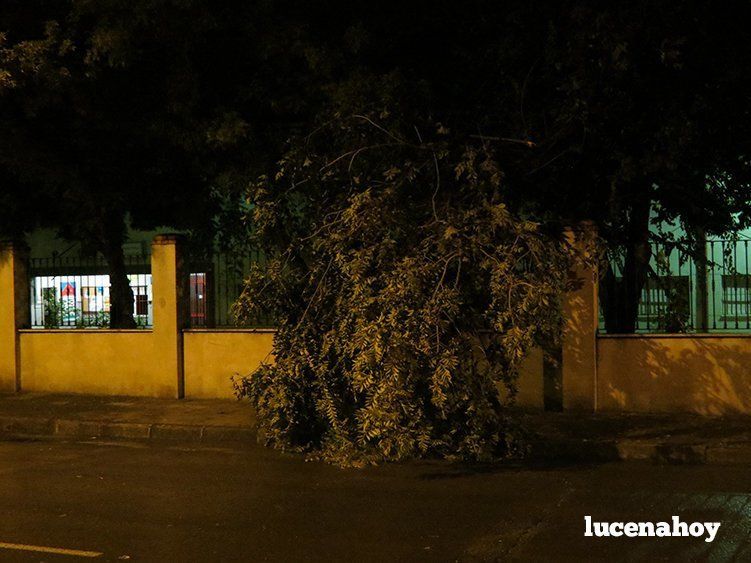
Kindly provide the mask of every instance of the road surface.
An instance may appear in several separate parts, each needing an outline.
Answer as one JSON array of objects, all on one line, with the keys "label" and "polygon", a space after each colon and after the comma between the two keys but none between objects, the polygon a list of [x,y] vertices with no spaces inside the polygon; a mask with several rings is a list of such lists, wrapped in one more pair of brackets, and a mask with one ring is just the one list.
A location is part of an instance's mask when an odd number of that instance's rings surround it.
[{"label": "road surface", "polygon": [[[550,467],[495,466],[463,467],[433,462],[413,463],[346,471],[257,447],[240,450],[157,445],[42,442],[0,442],[0,561],[430,561],[527,560],[531,561],[632,560],[751,560],[751,471],[745,467],[661,466],[626,464]],[[721,521],[716,541],[708,543],[702,538],[584,538],[584,515],[600,521],[665,520],[676,514],[686,521]]]}]

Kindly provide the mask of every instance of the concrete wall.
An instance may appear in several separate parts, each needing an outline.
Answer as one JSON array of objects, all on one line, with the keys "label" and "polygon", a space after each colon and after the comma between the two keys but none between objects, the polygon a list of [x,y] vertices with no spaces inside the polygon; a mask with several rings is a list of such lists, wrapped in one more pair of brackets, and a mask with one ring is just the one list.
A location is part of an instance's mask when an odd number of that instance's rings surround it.
[{"label": "concrete wall", "polygon": [[519,373],[518,388],[516,400],[516,404],[521,407],[533,409],[542,409],[544,405],[543,366],[543,354],[541,348],[534,348],[524,361]]},{"label": "concrete wall", "polygon": [[108,395],[125,395],[163,397],[173,397],[177,395],[177,376],[170,362],[164,362],[164,351],[159,348],[152,331],[138,330],[25,330],[20,332],[20,371],[21,387],[23,391],[57,392]]},{"label": "concrete wall", "polygon": [[[272,361],[272,351],[274,330],[266,329],[193,329],[184,331],[185,393],[186,398],[234,398],[232,377],[249,375],[264,361]],[[543,356],[541,348],[534,348],[522,365],[518,382],[517,405],[526,408],[543,408]]]},{"label": "concrete wall", "polygon": [[184,393],[182,331],[188,319],[187,276],[182,274],[182,260],[179,248],[179,237],[174,235],[159,235],[153,240],[151,257],[154,294],[154,330],[23,330],[28,325],[29,297],[28,279],[23,270],[22,250],[12,245],[0,246],[0,390],[15,391],[19,390],[120,395],[132,395],[181,398]]},{"label": "concrete wall", "polygon": [[[156,348],[152,331],[136,330],[35,330],[20,330],[20,359],[22,388],[26,391],[167,397],[175,395],[175,376],[171,367],[160,361],[162,351]],[[244,329],[192,329],[183,333],[184,359],[184,397],[189,398],[234,398],[232,376],[247,376],[263,362],[271,360],[274,330]],[[527,408],[543,408],[542,350],[535,348],[522,365],[518,384],[517,405]]]},{"label": "concrete wall", "polygon": [[597,252],[595,227],[590,223],[585,221],[576,228],[567,230],[566,237],[573,250],[578,254],[579,259],[574,268],[569,274],[568,284],[570,289],[563,300],[563,312],[564,321],[561,350],[562,394],[562,407],[566,410],[594,411],[597,407],[594,373],[596,368],[596,339],[598,327],[598,272],[593,266],[596,262]]},{"label": "concrete wall", "polygon": [[710,335],[616,335],[597,338],[597,370],[596,374],[598,410],[610,411],[657,412],[692,412],[707,415],[717,415],[738,413],[751,414],[751,336],[730,335],[726,336]]},{"label": "concrete wall", "polygon": [[29,303],[28,278],[25,266],[26,247],[8,242],[0,242],[0,392],[14,392],[20,390],[20,367],[18,330],[29,325]]},{"label": "concrete wall", "polygon": [[210,329],[194,329],[183,332],[185,372],[185,396],[189,398],[229,398],[234,396],[231,378],[235,376],[246,376],[256,369],[262,361],[270,361],[274,331],[259,329],[255,330],[247,329],[228,330]]},{"label": "concrete wall", "polygon": [[[153,330],[59,329],[28,329],[29,295],[28,277],[25,268],[25,248],[7,244],[0,247],[0,392],[26,391],[162,397],[229,398],[235,396],[231,377],[249,375],[263,361],[271,359],[274,330],[263,329],[187,329],[187,276],[181,262],[179,236],[159,235],[152,242],[151,262],[154,324]],[[517,405],[529,408],[542,408],[544,400],[542,351],[535,349],[523,363],[518,384]]]},{"label": "concrete wall", "polygon": [[[271,357],[273,330],[187,330],[187,277],[182,266],[178,236],[160,235],[153,242],[151,256],[154,299],[154,327],[152,331],[86,330],[28,330],[29,292],[23,245],[0,244],[0,392],[33,391],[200,398],[233,397],[232,376],[250,374],[262,361]],[[533,350],[522,367],[518,384],[517,405],[529,408],[542,408],[547,404],[564,410],[646,412],[692,412],[710,415],[751,412],[751,335],[596,335],[598,274],[586,261],[572,274],[572,286],[564,301],[565,323],[558,367],[543,364],[542,350]],[[593,232],[586,224],[568,233],[569,240],[584,256],[591,255]]]}]

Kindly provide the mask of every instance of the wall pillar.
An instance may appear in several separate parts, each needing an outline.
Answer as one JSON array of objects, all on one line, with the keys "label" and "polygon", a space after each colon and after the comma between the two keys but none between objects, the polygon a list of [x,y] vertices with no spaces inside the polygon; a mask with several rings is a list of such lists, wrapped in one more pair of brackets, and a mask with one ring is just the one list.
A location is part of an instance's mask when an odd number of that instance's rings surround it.
[{"label": "wall pillar", "polygon": [[20,374],[20,355],[18,330],[29,327],[30,320],[29,299],[29,284],[27,272],[27,262],[28,254],[25,245],[17,243],[5,242],[0,242],[0,392],[19,392],[21,387]]},{"label": "wall pillar", "polygon": [[564,324],[562,346],[562,389],[564,410],[577,410],[593,412],[597,409],[597,331],[599,319],[597,253],[596,239],[597,235],[595,226],[590,222],[584,222],[573,228],[567,229],[566,237],[580,256],[570,274],[570,290],[565,295],[563,304]]},{"label": "wall pillar", "polygon": [[185,269],[182,248],[184,238],[180,235],[166,234],[156,236],[152,243],[153,325],[154,346],[158,357],[163,358],[160,368],[168,380],[166,385],[173,390],[172,395],[176,398],[184,398],[184,372],[182,330],[189,327],[189,275]]}]

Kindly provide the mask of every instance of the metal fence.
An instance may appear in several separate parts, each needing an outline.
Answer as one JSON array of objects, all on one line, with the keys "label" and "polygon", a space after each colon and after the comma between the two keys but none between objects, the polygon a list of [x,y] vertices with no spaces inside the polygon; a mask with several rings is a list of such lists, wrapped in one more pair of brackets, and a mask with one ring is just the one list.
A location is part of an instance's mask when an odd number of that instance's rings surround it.
[{"label": "metal fence", "polygon": [[[30,258],[30,288],[31,324],[33,328],[105,328],[109,326],[110,292],[109,268],[106,262],[102,257],[53,256],[46,258]],[[125,256],[126,270],[134,296],[133,309],[134,318],[138,327],[145,328],[151,327],[153,322],[153,299],[149,256]]]},{"label": "metal fence", "polygon": [[[679,244],[653,244],[650,273],[641,293],[637,321],[637,330],[643,332],[690,332],[698,329],[712,331],[751,331],[751,272],[749,261],[751,249],[748,240],[710,240],[706,242],[705,256],[696,260]],[[619,258],[611,258],[611,264],[617,278],[621,276],[623,265]],[[601,330],[605,329],[601,315]]]},{"label": "metal fence", "polygon": [[195,328],[238,327],[273,327],[273,317],[268,314],[259,315],[242,323],[237,322],[231,308],[242,292],[245,280],[254,263],[263,264],[265,260],[264,254],[256,249],[240,253],[216,252],[207,260],[194,260],[191,265],[190,284],[191,326]]},{"label": "metal fence", "polygon": [[[637,330],[641,332],[751,331],[751,240],[707,240],[704,259],[686,252],[685,246],[675,243],[654,245],[648,278],[642,290],[638,309]],[[110,286],[108,265],[101,256],[93,257],[56,255],[30,259],[31,295],[31,323],[34,328],[104,328],[109,327]],[[271,314],[262,314],[238,324],[231,308],[242,292],[245,280],[253,264],[265,264],[263,252],[255,250],[245,252],[214,252],[203,258],[188,257],[190,296],[190,326],[196,328],[247,327],[272,327],[275,323]],[[153,297],[150,257],[145,250],[136,255],[125,255],[126,270],[134,296],[133,313],[137,326],[149,329],[153,323]],[[610,259],[616,278],[622,274],[622,263],[617,256]],[[602,315],[599,327],[604,330]]]},{"label": "metal fence", "polygon": [[[31,328],[109,328],[110,290],[109,268],[103,257],[62,256],[57,255],[43,258],[30,259],[31,313]],[[190,326],[196,328],[249,327],[270,327],[274,325],[272,315],[259,315],[242,323],[236,322],[231,308],[242,292],[244,281],[254,263],[264,263],[264,256],[259,250],[242,253],[215,252],[207,259],[189,259],[190,315]],[[125,257],[127,275],[134,295],[133,314],[138,328],[150,328],[153,324],[153,294],[149,254],[143,253]]]}]

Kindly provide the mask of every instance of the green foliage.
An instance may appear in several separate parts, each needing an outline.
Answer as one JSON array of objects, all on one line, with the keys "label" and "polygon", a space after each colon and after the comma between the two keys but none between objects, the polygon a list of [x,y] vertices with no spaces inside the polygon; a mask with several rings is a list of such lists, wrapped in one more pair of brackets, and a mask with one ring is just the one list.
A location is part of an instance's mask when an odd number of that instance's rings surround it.
[{"label": "green foliage", "polygon": [[254,269],[234,310],[240,319],[269,310],[281,321],[274,345],[275,362],[266,363],[239,383],[239,393],[252,399],[266,440],[277,447],[310,451],[338,463],[351,464],[433,455],[479,460],[514,454],[519,446],[506,412],[513,400],[518,369],[528,350],[536,343],[554,341],[559,331],[559,302],[571,253],[565,242],[536,223],[520,217],[506,205],[504,176],[492,147],[464,138],[453,138],[445,127],[425,120],[420,126],[404,125],[384,111],[329,120],[311,135],[294,141],[273,178],[263,178],[249,188],[247,223],[252,226],[254,243],[265,249],[269,260]]},{"label": "green foliage", "polygon": [[84,317],[82,312],[78,311],[77,320],[77,328],[84,328],[88,327],[99,328],[109,328],[110,324],[110,314],[105,311],[96,312],[95,314]]},{"label": "green foliage", "polygon": [[[58,299],[54,292],[44,292],[42,301],[43,305],[43,324],[46,329],[51,329],[68,327],[83,328],[109,328],[110,324],[110,314],[105,311],[100,311],[93,314],[84,315],[81,309],[75,307],[75,305],[64,299]],[[145,326],[145,321],[138,319],[138,326]]]},{"label": "green foliage", "polygon": [[69,303],[57,299],[53,291],[44,293],[43,297],[44,327],[48,329],[57,328],[62,324],[64,319],[68,317],[73,309]]}]

